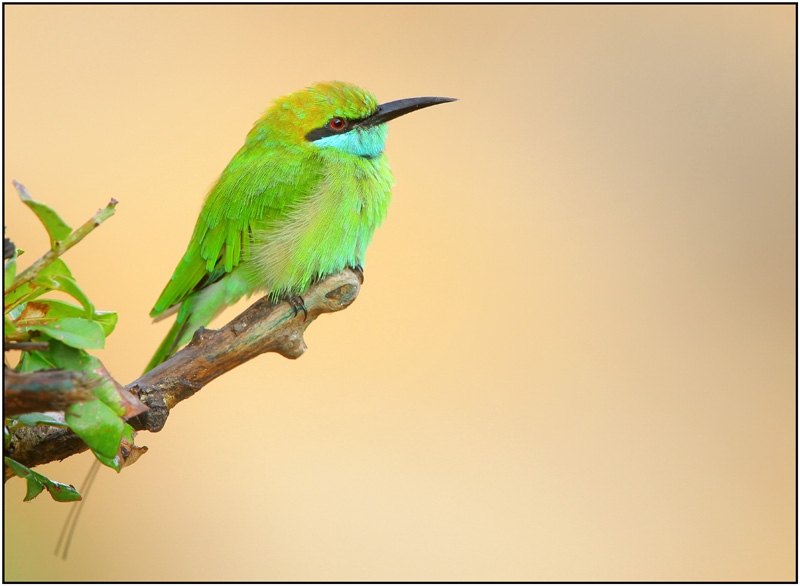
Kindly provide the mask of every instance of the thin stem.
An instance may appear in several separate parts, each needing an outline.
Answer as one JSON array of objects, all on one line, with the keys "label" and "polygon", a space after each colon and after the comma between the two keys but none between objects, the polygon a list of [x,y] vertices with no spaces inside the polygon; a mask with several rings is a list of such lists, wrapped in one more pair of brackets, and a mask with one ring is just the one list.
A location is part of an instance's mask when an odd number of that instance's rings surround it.
[{"label": "thin stem", "polygon": [[[107,206],[99,210],[86,222],[63,240],[56,243],[54,247],[17,276],[4,292],[4,296],[36,277],[40,271],[84,238],[104,221],[113,215],[118,201],[112,198]],[[13,182],[18,191],[27,195],[27,191],[21,183]]]}]

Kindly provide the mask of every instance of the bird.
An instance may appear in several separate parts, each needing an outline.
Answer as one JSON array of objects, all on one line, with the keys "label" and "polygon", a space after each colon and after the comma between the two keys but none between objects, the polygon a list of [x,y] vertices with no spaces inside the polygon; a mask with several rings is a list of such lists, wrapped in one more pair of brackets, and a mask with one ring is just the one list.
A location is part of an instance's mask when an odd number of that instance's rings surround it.
[{"label": "bird", "polygon": [[314,282],[350,267],[363,278],[364,257],[374,233],[387,214],[394,179],[384,150],[387,136],[387,122],[414,111],[457,100],[445,97],[415,97],[380,104],[372,93],[354,84],[327,80],[276,99],[253,125],[244,142],[208,193],[186,250],[149,315],[157,321],[177,312],[176,320],[146,368],[146,372],[168,359],[200,329],[241,298],[262,291],[273,301],[288,300],[297,314],[306,309],[302,296]]},{"label": "bird", "polygon": [[[316,281],[350,267],[363,278],[364,255],[375,231],[386,216],[394,180],[384,152],[388,121],[408,113],[457,99],[442,97],[405,98],[379,105],[373,93],[352,84],[333,81],[319,83],[275,100],[253,126],[240,150],[236,153],[206,197],[186,251],[149,315],[159,321],[177,312],[176,320],[146,368],[146,373],[165,361],[223,310],[244,297],[263,290],[274,302],[287,299],[298,313],[305,310],[302,294]],[[62,558],[66,559],[80,510],[73,508],[64,526],[56,551],[64,543]],[[100,465],[95,459],[85,482],[83,493],[86,498]]]}]

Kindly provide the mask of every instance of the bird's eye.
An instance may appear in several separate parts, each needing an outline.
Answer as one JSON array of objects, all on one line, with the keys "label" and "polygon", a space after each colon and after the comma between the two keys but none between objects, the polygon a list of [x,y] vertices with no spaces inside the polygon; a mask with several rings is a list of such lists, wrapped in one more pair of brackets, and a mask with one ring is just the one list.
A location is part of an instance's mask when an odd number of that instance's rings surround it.
[{"label": "bird's eye", "polygon": [[328,123],[329,128],[336,131],[343,131],[347,126],[347,121],[340,117],[333,117]]}]

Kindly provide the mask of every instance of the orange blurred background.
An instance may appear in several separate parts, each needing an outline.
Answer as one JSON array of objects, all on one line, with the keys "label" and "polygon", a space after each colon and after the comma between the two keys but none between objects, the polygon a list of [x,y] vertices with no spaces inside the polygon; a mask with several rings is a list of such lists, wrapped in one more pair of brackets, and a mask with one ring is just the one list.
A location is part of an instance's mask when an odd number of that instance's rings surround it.
[{"label": "orange blurred background", "polygon": [[[64,258],[98,309],[119,311],[120,323],[99,357],[123,384],[136,379],[170,324],[151,324],[148,313],[184,251],[205,194],[270,100],[320,80],[343,79],[369,88],[383,101],[422,95],[454,96],[461,100],[392,121],[387,150],[397,181],[392,206],[367,255],[365,285],[351,309],[316,321],[307,331],[308,352],[297,361],[263,356],[219,379],[173,411],[163,432],[137,436],[151,451],[120,475],[103,469],[88,499],[67,562],[51,554],[68,508],[43,496],[23,504],[24,481],[11,479],[5,490],[6,580],[513,581],[790,581],[795,579],[795,229],[795,6],[5,6],[5,224],[28,264],[46,250],[47,235],[10,186],[14,178],[77,227],[114,196],[118,213]],[[62,482],[80,485],[92,458],[84,454],[39,470]]]}]

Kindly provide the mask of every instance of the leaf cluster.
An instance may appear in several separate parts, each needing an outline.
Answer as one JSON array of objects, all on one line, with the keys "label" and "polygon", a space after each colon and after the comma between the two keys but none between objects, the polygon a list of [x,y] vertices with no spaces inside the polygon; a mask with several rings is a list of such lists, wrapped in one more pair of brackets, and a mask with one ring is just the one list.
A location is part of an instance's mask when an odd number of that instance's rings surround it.
[{"label": "leaf cluster", "polygon": [[[121,448],[126,442],[133,444],[133,428],[123,420],[130,410],[120,392],[121,387],[107,372],[100,361],[87,351],[104,348],[106,337],[113,332],[118,318],[117,313],[97,310],[60,256],[114,212],[115,201],[74,232],[52,208],[31,198],[24,186],[14,182],[23,202],[41,221],[50,239],[50,250],[25,270],[18,273],[18,260],[23,251],[13,247],[13,252],[4,264],[4,349],[15,348],[21,350],[21,358],[14,368],[18,373],[38,373],[57,369],[80,373],[80,380],[87,380],[93,399],[71,403],[61,412],[15,414],[4,419],[4,464],[16,475],[26,479],[28,488],[25,500],[33,499],[46,488],[54,499],[60,501],[80,500],[80,495],[73,487],[55,482],[13,460],[13,437],[21,428],[41,425],[69,428],[87,444],[101,463],[119,471],[124,464]],[[26,392],[35,393],[44,391],[33,374]],[[55,292],[64,293],[75,302],[65,301],[52,297]],[[10,368],[6,361],[4,369]]]}]

